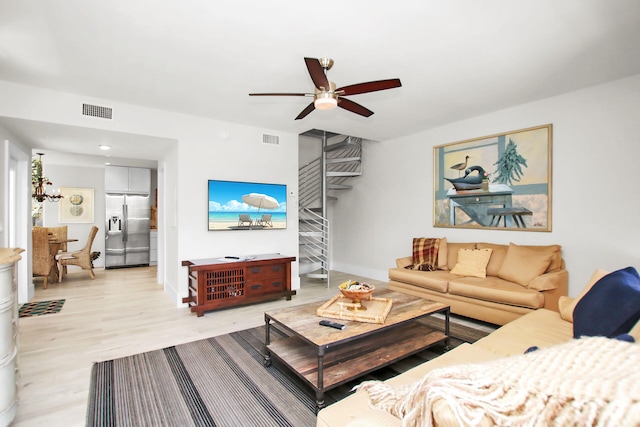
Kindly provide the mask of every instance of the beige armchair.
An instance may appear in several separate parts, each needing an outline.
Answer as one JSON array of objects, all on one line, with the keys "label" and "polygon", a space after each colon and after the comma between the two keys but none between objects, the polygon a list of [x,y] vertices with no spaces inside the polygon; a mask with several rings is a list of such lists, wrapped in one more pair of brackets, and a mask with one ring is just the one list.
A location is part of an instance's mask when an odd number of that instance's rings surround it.
[{"label": "beige armchair", "polygon": [[44,279],[42,288],[47,289],[47,281],[55,262],[53,256],[50,252],[49,237],[47,228],[41,227],[33,227],[32,232],[32,272],[33,276],[42,276]]},{"label": "beige armchair", "polygon": [[91,278],[95,280],[95,275],[93,271],[93,266],[91,256],[91,247],[99,227],[93,226],[89,234],[86,245],[83,249],[71,253],[67,252],[58,253],[55,257],[58,265],[59,277],[59,281],[62,281],[63,274],[66,273],[66,267],[69,265],[75,265],[80,267],[85,270],[88,270]]}]

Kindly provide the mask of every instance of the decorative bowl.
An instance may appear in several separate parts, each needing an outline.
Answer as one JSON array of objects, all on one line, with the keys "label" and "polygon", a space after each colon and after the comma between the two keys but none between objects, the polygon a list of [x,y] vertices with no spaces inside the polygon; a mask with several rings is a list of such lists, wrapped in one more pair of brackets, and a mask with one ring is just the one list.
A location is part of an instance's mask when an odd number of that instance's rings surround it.
[{"label": "decorative bowl", "polygon": [[365,300],[370,299],[375,289],[373,285],[368,284],[364,282],[359,282],[350,280],[340,284],[339,288],[342,294],[347,298],[351,299],[354,304],[359,304],[361,300]]}]

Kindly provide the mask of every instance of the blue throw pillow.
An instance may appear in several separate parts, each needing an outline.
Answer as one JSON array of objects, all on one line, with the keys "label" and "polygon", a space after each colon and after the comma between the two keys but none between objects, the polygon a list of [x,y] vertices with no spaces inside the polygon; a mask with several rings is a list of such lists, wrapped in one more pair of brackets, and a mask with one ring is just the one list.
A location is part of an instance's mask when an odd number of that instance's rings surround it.
[{"label": "blue throw pillow", "polygon": [[598,280],[588,292],[578,302],[573,313],[574,339],[583,336],[596,336],[615,337],[622,334],[628,333],[640,318],[640,277],[634,267],[628,267],[609,274]]}]

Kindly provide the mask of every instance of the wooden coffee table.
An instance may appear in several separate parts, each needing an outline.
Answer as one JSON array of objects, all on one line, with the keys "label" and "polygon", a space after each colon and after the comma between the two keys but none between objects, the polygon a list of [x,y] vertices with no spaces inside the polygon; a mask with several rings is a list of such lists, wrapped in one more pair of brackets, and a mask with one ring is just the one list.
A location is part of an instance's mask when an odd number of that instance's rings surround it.
[{"label": "wooden coffee table", "polygon": [[[393,305],[383,324],[376,324],[325,318],[317,316],[316,312],[322,303],[313,303],[265,312],[266,330],[264,364],[270,366],[273,358],[294,372],[316,391],[316,404],[318,410],[325,406],[324,392],[382,367],[386,366],[441,342],[449,349],[449,306],[410,295],[385,290],[375,293],[376,297],[392,298]],[[418,320],[436,313],[442,313],[446,316],[443,321],[445,332],[435,331]],[[290,337],[271,343],[270,332],[272,321],[278,328],[291,333]],[[319,325],[319,321],[324,319],[346,325],[344,331]]]}]

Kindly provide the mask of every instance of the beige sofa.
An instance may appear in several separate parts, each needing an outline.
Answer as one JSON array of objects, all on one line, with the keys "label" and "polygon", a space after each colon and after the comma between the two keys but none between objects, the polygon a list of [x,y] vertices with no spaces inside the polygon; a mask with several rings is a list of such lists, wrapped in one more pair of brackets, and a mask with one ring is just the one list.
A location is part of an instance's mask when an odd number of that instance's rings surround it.
[{"label": "beige sofa", "polygon": [[[414,384],[435,369],[454,365],[489,362],[507,356],[520,355],[534,345],[542,349],[560,344],[576,342],[573,338],[572,313],[576,300],[564,296],[561,302],[562,313],[546,309],[534,310],[503,326],[484,338],[472,344],[465,343],[442,355],[405,372],[384,382],[393,387]],[[371,407],[368,392],[358,392],[321,410],[318,414],[317,425],[322,427],[357,426],[402,426],[402,421],[386,411]],[[457,425],[449,409],[436,406],[432,414],[434,425],[443,426],[453,426]],[[607,272],[598,269],[592,277],[587,289]],[[640,321],[629,333],[635,337],[636,342],[640,341]]]},{"label": "beige sofa", "polygon": [[[560,245],[537,246],[505,245],[480,242],[458,243],[449,242],[444,238],[440,240],[436,271],[421,271],[404,268],[414,262],[411,256],[396,259],[397,267],[389,269],[389,288],[398,291],[449,304],[453,313],[499,325],[503,325],[523,315],[541,308],[558,311],[558,298],[568,295],[568,273],[561,255]],[[455,274],[459,250],[490,250],[491,254],[485,272],[487,277],[477,277]]]}]

